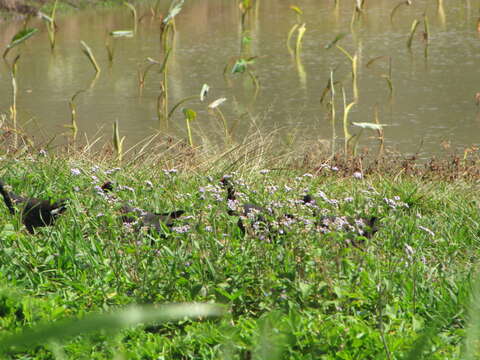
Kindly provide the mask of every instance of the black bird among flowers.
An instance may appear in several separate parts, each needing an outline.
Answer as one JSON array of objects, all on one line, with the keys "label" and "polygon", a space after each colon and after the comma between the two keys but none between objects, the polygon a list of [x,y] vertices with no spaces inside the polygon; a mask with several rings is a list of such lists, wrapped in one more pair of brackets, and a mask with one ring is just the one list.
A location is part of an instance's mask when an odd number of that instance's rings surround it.
[{"label": "black bird among flowers", "polygon": [[[123,203],[120,209],[122,223],[127,224],[137,224],[141,227],[143,226],[162,234],[162,226],[165,226],[170,229],[175,225],[175,220],[179,219],[185,212],[184,210],[178,210],[169,212],[159,213],[151,212],[130,206],[126,203]],[[101,189],[106,192],[111,192],[114,188],[112,181],[107,181],[102,185]]]},{"label": "black bird among flowers", "polygon": [[0,179],[0,192],[9,211],[13,216],[16,212],[16,206],[21,207],[20,211],[23,224],[25,225],[28,231],[32,234],[35,232],[35,228],[53,225],[56,220],[66,209],[66,200],[63,199],[58,201],[45,200],[34,198],[27,198],[18,195],[5,189],[5,184]]},{"label": "black bird among flowers", "polygon": [[227,211],[230,216],[240,216],[237,224],[243,234],[247,233],[246,232],[246,228],[242,219],[242,217],[248,217],[252,219],[251,223],[252,225],[259,224],[267,225],[267,221],[264,214],[268,213],[267,209],[257,205],[250,203],[245,203],[238,206],[238,210],[231,209],[232,203],[236,202],[236,198],[235,191],[231,182],[228,178],[224,177],[221,180],[222,186],[226,189],[227,193],[227,204],[229,207],[228,211]]}]

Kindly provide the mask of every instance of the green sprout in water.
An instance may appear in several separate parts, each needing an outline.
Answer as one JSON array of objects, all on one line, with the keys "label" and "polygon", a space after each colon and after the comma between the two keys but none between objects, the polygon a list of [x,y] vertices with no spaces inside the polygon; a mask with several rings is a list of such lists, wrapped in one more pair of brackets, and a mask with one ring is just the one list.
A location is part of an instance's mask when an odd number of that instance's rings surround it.
[{"label": "green sprout in water", "polygon": [[407,47],[410,51],[412,44],[413,38],[420,22],[418,21],[420,20],[415,19],[412,23],[410,31],[410,33],[409,37],[407,41]]},{"label": "green sprout in water", "polygon": [[189,96],[182,99],[174,105],[168,114],[167,118],[168,120],[172,117],[178,107],[188,101],[197,99],[198,97],[201,102],[203,102],[204,101],[208,93],[210,88],[207,84],[203,84],[199,97],[198,95]]},{"label": "green sprout in water", "polygon": [[133,22],[133,32],[136,33],[137,31],[137,22],[138,24],[137,16],[137,12],[135,6],[128,2],[124,2],[124,5],[128,7],[130,10],[132,14]]},{"label": "green sprout in water", "polygon": [[196,112],[194,110],[187,108],[185,108],[182,110],[185,118],[187,128],[189,145],[192,147],[193,147],[193,141],[191,129],[190,122],[195,120],[197,116]]},{"label": "green sprout in water", "polygon": [[229,134],[226,119],[219,107],[219,106],[227,100],[227,99],[223,97],[214,101],[208,105],[209,110],[214,111],[215,111],[221,120],[224,128],[225,134],[225,139],[229,139]]},{"label": "green sprout in water", "polygon": [[17,135],[16,137],[17,131],[16,132],[17,126],[17,94],[18,92],[16,74],[17,76],[17,63],[21,55],[17,55],[13,61],[11,66],[12,86],[12,104],[10,108],[11,118],[11,119],[13,126],[15,135],[14,140],[15,146],[17,146]]},{"label": "green sprout in water", "polygon": [[163,77],[162,81],[160,83],[161,91],[158,97],[157,106],[157,115],[160,122],[163,118],[164,119],[168,128],[168,89],[167,66],[169,57],[171,52],[171,48],[167,49],[167,50],[162,63],[159,70]]},{"label": "green sprout in water", "polygon": [[117,38],[130,38],[134,36],[134,32],[131,30],[115,30],[117,31],[112,31],[109,33],[110,37],[109,39],[108,37],[105,46],[106,47],[110,64],[113,63],[115,48],[115,42]]},{"label": "green sprout in water", "polygon": [[391,56],[379,56],[375,58],[374,58],[367,62],[366,67],[366,68],[370,69],[377,61],[382,60],[386,60],[388,64],[388,69],[387,73],[383,73],[379,75],[381,78],[385,79],[386,82],[390,91],[390,96],[392,96],[394,88],[393,89],[392,74],[392,60]]},{"label": "green sprout in water", "polygon": [[161,41],[163,45],[164,52],[171,48],[171,42],[175,33],[175,26],[174,19],[181,11],[185,0],[173,0],[170,6],[167,16],[163,20],[161,26]]},{"label": "green sprout in water", "polygon": [[117,160],[121,162],[122,161],[123,153],[123,143],[125,139],[125,136],[121,138],[120,139],[119,133],[119,129],[118,122],[116,119],[113,125],[113,145],[117,155]]},{"label": "green sprout in water", "polygon": [[72,96],[69,102],[69,105],[71,113],[71,124],[66,126],[71,128],[71,133],[72,143],[74,143],[78,132],[78,128],[76,119],[77,111],[77,107],[75,101],[76,97],[80,94],[86,91],[84,90],[79,90]]},{"label": "green sprout in water", "polygon": [[55,20],[56,10],[58,2],[58,0],[55,0],[52,10],[49,16],[40,12],[40,15],[45,22],[49,39],[51,50],[53,51],[55,47],[56,43],[56,32],[57,26]]},{"label": "green sprout in water", "polygon": [[82,51],[87,57],[89,59],[97,74],[100,73],[101,70],[97,62],[91,49],[84,41],[80,41],[82,47]]},{"label": "green sprout in water", "polygon": [[148,57],[146,58],[147,64],[146,66],[143,70],[139,70],[138,72],[139,80],[139,87],[142,89],[144,86],[146,77],[151,68],[155,65],[157,65],[161,64],[160,62],[155,60],[150,57]]},{"label": "green sprout in water", "polygon": [[291,40],[293,36],[294,32],[298,30],[297,43],[297,47],[298,45],[299,41],[301,44],[301,39],[300,37],[300,41],[298,39],[300,36],[303,37],[304,29],[301,33],[298,27],[305,26],[305,24],[302,20],[303,12],[298,6],[292,5],[289,7],[295,12],[297,21],[296,22],[291,28],[287,36],[287,48],[289,52],[292,56],[294,55],[294,51],[291,46]]},{"label": "green sprout in water", "polygon": [[339,50],[349,59],[351,64],[352,80],[352,84],[354,96],[354,101],[356,102],[358,101],[359,93],[357,82],[358,62],[358,58],[357,54],[352,55],[341,46],[337,43],[347,34],[340,34],[335,37],[335,39],[324,47],[327,49],[329,49],[334,46]]},{"label": "green sprout in water", "polygon": [[250,77],[255,87],[255,93],[254,97],[256,97],[260,88],[260,85],[257,78],[250,69],[250,65],[254,63],[256,58],[258,58],[256,56],[245,59],[243,58],[238,59],[234,64],[231,71],[232,74],[242,74],[246,72]]},{"label": "green sprout in water", "polygon": [[[383,124],[379,124],[378,122],[378,118],[375,118],[377,122],[373,123],[367,122],[352,122],[352,126],[353,125],[360,128],[360,132],[356,135],[354,137],[352,140],[353,156],[356,156],[357,152],[357,146],[362,133],[364,129],[368,129],[373,130],[378,132],[380,141],[381,143],[380,148],[382,152],[383,150],[383,145],[384,141],[383,134],[383,127],[387,125]],[[378,114],[375,115],[378,117]]]},{"label": "green sprout in water", "polygon": [[352,137],[348,129],[348,118],[351,108],[355,105],[355,101],[352,102],[347,105],[346,100],[345,90],[342,88],[343,102],[343,106],[344,110],[343,115],[343,119],[344,141],[344,145],[345,157],[349,156],[348,155],[348,145]]},{"label": "green sprout in water", "polygon": [[412,1],[410,0],[404,0],[397,4],[393,9],[390,15],[390,20],[393,24],[393,19],[395,14],[400,7],[404,5],[406,5],[408,6],[412,4]]}]

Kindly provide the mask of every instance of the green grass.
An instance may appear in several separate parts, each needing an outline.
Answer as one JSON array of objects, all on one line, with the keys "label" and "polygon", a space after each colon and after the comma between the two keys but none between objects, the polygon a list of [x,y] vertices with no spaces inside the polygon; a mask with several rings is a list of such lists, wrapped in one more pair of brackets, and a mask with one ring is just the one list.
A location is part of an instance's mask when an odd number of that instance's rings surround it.
[{"label": "green grass", "polygon": [[[70,199],[69,209],[54,227],[45,228],[30,236],[17,219],[10,216],[4,204],[0,205],[0,283],[4,290],[0,294],[0,329],[4,335],[15,333],[21,329],[70,317],[82,317],[93,312],[110,312],[130,304],[201,302],[226,304],[228,313],[219,319],[134,326],[112,335],[101,331],[71,338],[64,342],[48,342],[17,352],[10,350],[9,358],[36,359],[68,358],[103,359],[121,358],[130,359],[203,359],[214,358],[237,359],[374,359],[434,359],[461,358],[466,350],[463,345],[467,325],[471,291],[476,282],[476,266],[479,256],[480,224],[478,185],[473,181],[420,180],[416,177],[368,176],[361,179],[326,170],[315,176],[304,175],[303,171],[246,171],[233,175],[238,190],[248,201],[296,216],[297,221],[284,228],[286,235],[261,240],[263,234],[242,235],[237,226],[237,218],[228,216],[224,190],[219,185],[221,170],[170,172],[160,166],[130,165],[112,172],[108,162],[47,156],[35,156],[17,161],[2,159],[2,177],[16,192],[31,196]],[[165,238],[147,233],[129,231],[118,223],[118,203],[97,193],[95,186],[111,179],[126,189],[116,191],[115,196],[149,210],[162,211],[185,209],[190,218],[184,219],[188,232],[169,232]],[[316,194],[322,191],[331,202],[317,197],[318,205],[327,214],[352,216],[373,215],[380,217],[380,229],[371,240],[343,232],[320,233],[313,225],[312,210],[298,201],[306,191]],[[81,170],[80,176],[70,172],[73,168]],[[359,246],[348,245],[353,239]]]}]

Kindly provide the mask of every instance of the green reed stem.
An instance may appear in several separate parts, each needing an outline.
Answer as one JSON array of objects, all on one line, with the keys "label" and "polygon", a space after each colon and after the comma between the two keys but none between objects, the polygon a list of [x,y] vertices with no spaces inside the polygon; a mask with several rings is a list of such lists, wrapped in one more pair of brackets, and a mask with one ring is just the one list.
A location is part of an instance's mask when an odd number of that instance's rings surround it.
[{"label": "green reed stem", "polygon": [[91,49],[85,42],[81,40],[80,42],[82,46],[82,50],[83,52],[87,57],[90,61],[96,72],[96,73],[100,73],[101,70],[97,62]]},{"label": "green reed stem", "polygon": [[412,23],[410,31],[410,33],[409,37],[407,41],[407,45],[408,49],[411,49],[413,38],[417,29],[419,22],[416,18]]}]

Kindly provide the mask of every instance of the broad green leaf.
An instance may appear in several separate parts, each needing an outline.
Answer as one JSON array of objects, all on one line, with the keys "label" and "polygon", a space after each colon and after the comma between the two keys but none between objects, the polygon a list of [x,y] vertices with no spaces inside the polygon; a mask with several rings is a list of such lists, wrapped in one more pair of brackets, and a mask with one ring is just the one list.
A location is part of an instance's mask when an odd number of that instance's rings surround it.
[{"label": "broad green leaf", "polygon": [[38,30],[37,28],[28,28],[30,29],[25,29],[20,31],[12,38],[11,43],[7,46],[11,48],[23,42],[35,34]]},{"label": "broad green leaf", "polygon": [[185,108],[182,110],[186,120],[188,121],[192,121],[195,120],[197,115],[195,111],[191,109],[187,108]]},{"label": "broad green leaf", "polygon": [[28,29],[24,29],[16,33],[13,37],[10,43],[7,47],[3,54],[3,58],[5,58],[8,53],[10,49],[22,43],[35,34],[38,30],[37,28],[30,28]]}]

